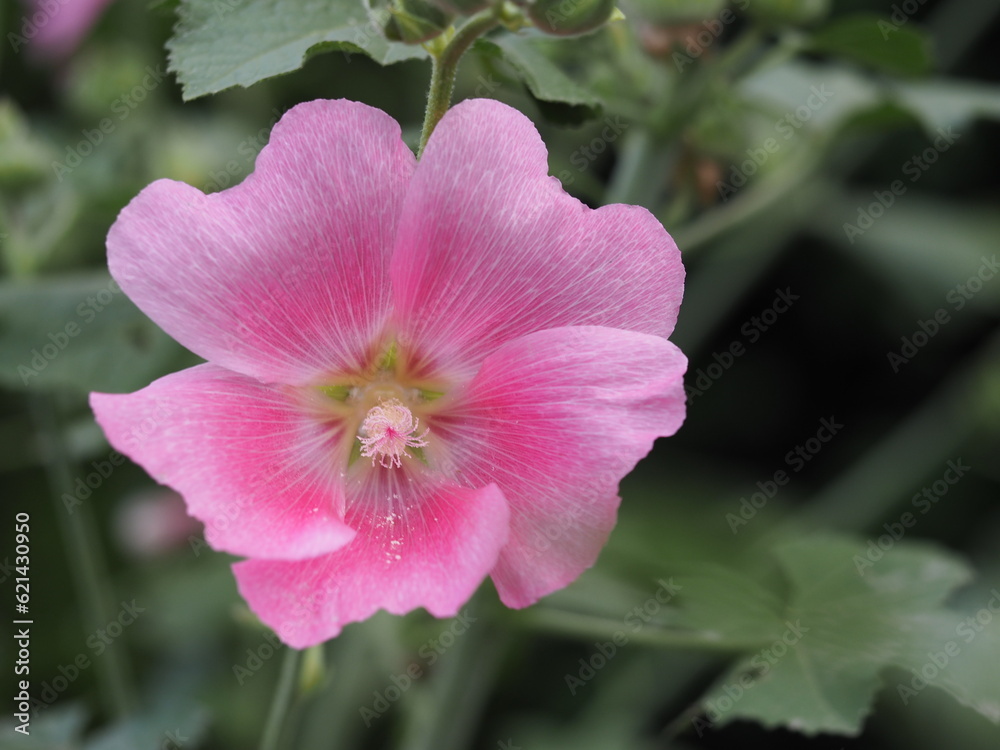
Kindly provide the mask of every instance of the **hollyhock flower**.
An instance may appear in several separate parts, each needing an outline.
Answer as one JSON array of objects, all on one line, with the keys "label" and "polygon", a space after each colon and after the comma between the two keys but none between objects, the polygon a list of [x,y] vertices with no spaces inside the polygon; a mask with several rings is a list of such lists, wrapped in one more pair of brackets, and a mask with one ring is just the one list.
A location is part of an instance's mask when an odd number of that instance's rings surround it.
[{"label": "hollyhock flower", "polygon": [[29,0],[28,5],[32,13],[32,24],[37,31],[31,40],[32,48],[42,57],[50,59],[60,59],[68,56],[76,49],[112,0]]},{"label": "hollyhock flower", "polygon": [[212,196],[166,179],[146,187],[124,210],[108,235],[109,268],[131,299],[167,332],[209,362],[165,377],[131,395],[92,394],[91,404],[111,443],[184,496],[190,513],[204,522],[211,546],[248,559],[233,566],[240,592],[260,618],[293,647],[315,645],[382,608],[398,615],[422,606],[437,617],[453,616],[488,575],[506,605],[521,608],[570,583],[592,565],[615,523],[620,479],[651,449],[654,439],[674,433],[684,419],[684,355],[667,339],[674,326],[683,288],[683,270],[675,244],[654,217],[641,208],[616,204],[593,210],[566,194],[547,170],[547,152],[532,124],[521,113],[493,100],[471,100],[453,107],[439,123],[419,163],[401,140],[398,124],[381,111],[349,101],[316,101],[296,106],[281,119],[247,180]]}]

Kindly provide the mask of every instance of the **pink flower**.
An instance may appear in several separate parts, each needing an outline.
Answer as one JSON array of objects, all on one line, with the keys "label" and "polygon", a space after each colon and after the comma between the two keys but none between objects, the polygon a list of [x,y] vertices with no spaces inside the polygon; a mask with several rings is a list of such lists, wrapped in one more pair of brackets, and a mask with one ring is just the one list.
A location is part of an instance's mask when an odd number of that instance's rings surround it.
[{"label": "pink flower", "polygon": [[37,32],[31,36],[31,44],[40,56],[52,59],[67,57],[76,49],[103,12],[105,8],[113,0],[30,0],[29,5],[32,11],[29,21]]},{"label": "pink flower", "polygon": [[91,404],[111,443],[184,496],[191,514],[204,521],[211,546],[249,559],[233,566],[241,593],[259,617],[295,648],[316,644],[380,609],[400,614],[422,606],[438,618],[455,614],[488,575],[506,605],[521,608],[572,582],[595,561],[616,520],[618,481],[651,449],[654,439],[674,433],[684,419],[684,355],[669,341],[682,295],[683,269],[676,246],[660,224],[644,209],[619,204],[592,210],[569,196],[547,172],[547,153],[536,131],[523,114],[492,100],[471,100],[455,106],[440,122],[419,164],[401,140],[398,125],[383,112],[349,101],[315,101],[292,108],[278,123],[251,176],[234,188],[207,196],[189,185],[162,179],[146,188],[123,211],[108,237],[110,270],[130,297],[169,334],[208,361],[127,395],[92,394]]}]

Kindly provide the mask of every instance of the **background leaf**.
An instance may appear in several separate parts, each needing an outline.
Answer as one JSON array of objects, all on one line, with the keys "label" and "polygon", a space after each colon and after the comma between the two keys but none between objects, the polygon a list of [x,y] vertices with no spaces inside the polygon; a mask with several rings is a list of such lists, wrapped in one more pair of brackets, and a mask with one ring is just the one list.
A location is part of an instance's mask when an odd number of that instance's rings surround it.
[{"label": "background leaf", "polygon": [[[969,568],[954,558],[928,546],[898,546],[887,534],[887,542],[860,544],[845,538],[819,536],[778,546],[774,551],[792,587],[785,609],[786,630],[767,647],[745,656],[719,680],[701,703],[713,723],[723,725],[738,718],[754,719],[770,727],[782,726],[806,733],[858,734],[886,669],[899,666],[921,676],[929,663],[936,676],[930,681],[994,721],[1000,721],[1000,685],[986,675],[995,674],[996,641],[988,636],[958,647],[964,614],[940,608],[943,601],[954,588],[969,581]],[[935,654],[956,650],[966,654],[962,660],[943,657],[943,666],[934,666]],[[1000,594],[995,605],[1000,612]]]},{"label": "background leaf", "polygon": [[339,50],[347,53],[362,52],[383,65],[410,59],[426,58],[427,54],[421,46],[390,43],[371,25],[359,0],[182,0],[177,32],[167,45],[170,52],[170,69],[177,74],[187,100],[235,86],[248,87],[262,80],[299,69],[312,54]]},{"label": "background leaf", "polygon": [[546,110],[554,121],[570,124],[575,124],[599,115],[602,105],[600,99],[577,83],[559,68],[545,53],[546,46],[559,43],[538,36],[523,34],[503,34],[487,40],[478,40],[475,48],[486,54],[498,56],[510,65],[535,99],[543,105],[553,105]]},{"label": "background leaf", "polygon": [[91,275],[31,282],[0,282],[0,349],[3,361],[0,380],[5,386],[18,389],[68,387],[85,393],[94,390],[114,392],[132,391],[147,384],[170,361],[182,362],[184,350],[137,309],[106,275]]},{"label": "background leaf", "polygon": [[930,48],[926,37],[911,25],[896,27],[885,17],[872,14],[862,13],[837,19],[826,25],[812,35],[806,47],[813,52],[826,53],[849,59],[885,72],[903,75],[918,75],[928,72],[931,68]]}]

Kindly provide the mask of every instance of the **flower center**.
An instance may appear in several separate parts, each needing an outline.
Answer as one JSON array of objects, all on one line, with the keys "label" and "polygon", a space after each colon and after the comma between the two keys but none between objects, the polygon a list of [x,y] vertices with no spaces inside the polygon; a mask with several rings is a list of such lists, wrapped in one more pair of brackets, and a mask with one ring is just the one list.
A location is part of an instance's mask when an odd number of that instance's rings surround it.
[{"label": "flower center", "polygon": [[430,430],[425,429],[420,435],[415,434],[419,427],[419,420],[414,418],[411,412],[399,399],[393,398],[382,401],[368,411],[358,433],[358,438],[361,443],[361,455],[366,458],[370,457],[373,465],[378,461],[381,466],[388,468],[401,466],[401,456],[410,456],[406,448],[421,448],[427,445],[425,438]]}]

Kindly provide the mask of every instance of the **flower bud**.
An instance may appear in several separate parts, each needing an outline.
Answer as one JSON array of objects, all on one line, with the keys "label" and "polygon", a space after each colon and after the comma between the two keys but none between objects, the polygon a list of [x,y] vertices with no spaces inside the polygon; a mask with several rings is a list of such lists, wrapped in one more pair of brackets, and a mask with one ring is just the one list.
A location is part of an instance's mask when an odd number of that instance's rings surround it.
[{"label": "flower bud", "polygon": [[615,0],[538,0],[526,6],[527,14],[537,28],[546,33],[561,36],[568,36],[586,33],[597,29],[608,21],[615,9]]},{"label": "flower bud", "polygon": [[447,12],[426,0],[389,0],[370,7],[370,14],[374,23],[378,26],[388,40],[409,44],[418,44],[437,37],[452,24],[453,14]]},{"label": "flower bud", "polygon": [[494,3],[494,0],[429,0],[436,6],[445,12],[457,15],[471,15],[485,9]]}]

